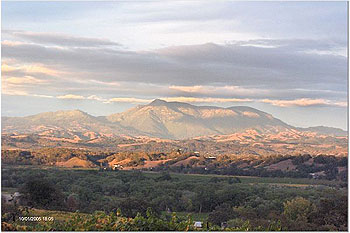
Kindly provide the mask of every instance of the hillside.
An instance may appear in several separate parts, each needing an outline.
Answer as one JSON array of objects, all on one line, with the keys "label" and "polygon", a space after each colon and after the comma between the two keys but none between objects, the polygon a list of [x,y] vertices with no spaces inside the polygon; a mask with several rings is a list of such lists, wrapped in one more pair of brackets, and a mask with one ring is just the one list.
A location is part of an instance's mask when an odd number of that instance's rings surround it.
[{"label": "hillside", "polygon": [[226,108],[211,106],[195,106],[190,104],[177,102],[168,102],[157,99],[147,105],[141,105],[130,109],[124,112],[114,114],[104,117],[95,117],[79,110],[50,112],[24,117],[2,117],[2,133],[19,135],[24,134],[37,134],[42,137],[50,137],[51,140],[60,140],[56,138],[68,138],[72,143],[84,140],[95,140],[105,137],[119,136],[128,137],[142,136],[173,139],[187,139],[201,136],[220,135],[228,135],[236,133],[243,133],[247,130],[253,130],[260,134],[273,134],[295,130],[305,132],[314,132],[321,134],[336,136],[344,136],[348,133],[340,129],[325,127],[295,128],[274,117],[270,114],[250,107],[241,106]]},{"label": "hillside", "polygon": [[88,138],[92,139],[99,136],[128,133],[128,131],[116,123],[107,122],[100,118],[92,116],[79,110],[72,110],[70,111],[62,111],[42,113],[35,115],[24,117],[2,117],[2,133],[37,133],[43,136],[51,136],[70,138]]},{"label": "hillside", "polygon": [[341,129],[331,127],[319,126],[315,126],[317,127],[300,128],[298,128],[298,130],[303,131],[307,131],[316,132],[320,134],[330,135],[335,136],[347,136],[347,131],[345,131]]},{"label": "hillside", "polygon": [[182,139],[208,135],[220,135],[233,133],[242,131],[249,128],[255,129],[261,132],[273,132],[293,128],[269,114],[249,107],[239,107],[223,108],[207,106],[196,106],[188,104],[176,102],[168,102],[161,100],[156,100],[149,104],[133,108],[125,112],[111,115],[107,117],[108,121],[118,123],[123,126],[133,128],[147,135],[165,138]]},{"label": "hillside", "polygon": [[81,159],[77,157],[74,157],[64,162],[58,162],[57,161],[56,166],[61,167],[68,167],[72,168],[76,167],[87,168],[98,167],[90,161]]}]

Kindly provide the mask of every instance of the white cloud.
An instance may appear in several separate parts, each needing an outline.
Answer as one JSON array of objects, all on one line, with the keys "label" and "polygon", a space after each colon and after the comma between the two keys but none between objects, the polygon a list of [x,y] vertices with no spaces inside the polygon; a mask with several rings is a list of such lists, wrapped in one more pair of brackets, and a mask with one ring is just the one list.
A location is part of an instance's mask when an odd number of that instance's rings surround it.
[{"label": "white cloud", "polygon": [[8,88],[4,88],[4,86],[2,86],[2,94],[6,95],[17,96],[29,96],[28,92],[21,90],[9,90]]},{"label": "white cloud", "polygon": [[218,96],[222,95],[227,96],[258,96],[264,94],[268,94],[269,90],[260,89],[254,88],[246,88],[238,86],[227,86],[229,85],[221,86],[200,85],[190,86],[182,86],[172,85],[168,88],[173,91],[182,92],[192,94],[194,94],[212,96]]},{"label": "white cloud", "polygon": [[317,106],[336,106],[345,107],[347,106],[347,102],[340,102],[332,101],[324,99],[318,99],[300,98],[302,99],[288,100],[274,100],[266,99],[260,100],[260,102],[272,104],[272,105],[281,107],[300,106],[300,107]]},{"label": "white cloud", "polygon": [[183,92],[194,93],[203,92],[204,90],[203,86],[179,86],[171,85],[173,86],[169,86],[169,89]]},{"label": "white cloud", "polygon": [[[175,102],[196,103],[224,103],[245,102],[251,102],[254,100],[245,98],[244,99],[234,98],[207,98],[185,97],[160,97],[160,99],[170,102]],[[103,98],[94,95],[87,98],[88,99],[101,101],[105,103],[119,102],[120,103],[149,103],[153,101],[154,99],[139,98],[119,97],[111,98],[107,100]]]},{"label": "white cloud", "polygon": [[105,99],[95,95],[92,95],[86,98],[86,99],[90,100],[94,100],[104,102],[108,101]]},{"label": "white cloud", "polygon": [[34,94],[30,95],[34,97],[48,98],[54,98],[54,96],[46,95]]},{"label": "white cloud", "polygon": [[[2,30],[2,33],[11,37],[15,38],[22,39],[32,42],[41,44],[45,44],[61,46],[86,47],[112,46],[118,46],[121,44],[106,39],[79,37],[69,35],[60,33],[52,33],[40,32],[26,31]],[[5,43],[10,44],[12,43],[5,40]],[[21,43],[20,41],[15,43]]]},{"label": "white cloud", "polygon": [[107,100],[106,103],[116,102],[123,103],[148,103],[152,101],[153,100],[147,99],[135,98],[119,97],[115,97],[117,98],[112,98]]},{"label": "white cloud", "polygon": [[346,58],[347,56],[347,49],[346,47],[342,47],[340,48],[336,48],[329,50],[325,50],[315,49],[305,50],[304,53],[309,54],[326,55],[341,56]]},{"label": "white cloud", "polygon": [[21,72],[25,75],[31,74],[29,75],[38,74],[43,74],[52,76],[56,76],[64,74],[68,74],[67,73],[62,71],[53,69],[39,63],[19,64],[18,65],[18,61],[12,61],[11,64],[7,61],[3,61],[1,67],[2,74],[6,74],[17,73]]},{"label": "white cloud", "polygon": [[36,84],[46,82],[44,81],[31,76],[25,76],[23,77],[8,77],[4,78],[3,82],[5,82],[10,85],[12,84],[13,85],[30,84]]},{"label": "white cloud", "polygon": [[251,102],[254,100],[246,98],[245,99],[233,98],[205,98],[187,97],[170,97],[166,98],[160,98],[167,101],[181,102],[194,103],[225,103],[242,102]]},{"label": "white cloud", "polygon": [[5,40],[1,42],[2,45],[11,46],[25,45],[26,43],[18,41],[15,41]]},{"label": "white cloud", "polygon": [[66,95],[58,96],[55,98],[62,99],[71,99],[80,100],[85,99],[85,97],[80,95],[68,94]]}]

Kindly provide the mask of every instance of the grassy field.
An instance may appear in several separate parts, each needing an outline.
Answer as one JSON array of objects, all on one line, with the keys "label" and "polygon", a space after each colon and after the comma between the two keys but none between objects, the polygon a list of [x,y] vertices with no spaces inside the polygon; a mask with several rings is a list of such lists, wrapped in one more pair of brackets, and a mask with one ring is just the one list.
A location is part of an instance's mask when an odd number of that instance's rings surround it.
[{"label": "grassy field", "polygon": [[[185,179],[188,181],[194,181],[192,182],[201,181],[209,181],[211,178],[216,177],[220,178],[237,177],[241,180],[242,183],[255,184],[275,184],[291,186],[298,186],[303,187],[301,186],[318,185],[323,185],[332,186],[340,183],[337,181],[332,181],[320,179],[297,178],[279,177],[265,177],[235,176],[225,175],[203,174],[190,174],[174,173],[170,173],[172,177],[180,179]],[[143,172],[146,176],[155,177],[159,176],[159,173],[155,172]],[[131,172],[129,171],[117,171],[120,172]]]},{"label": "grassy field", "polygon": [[182,212],[178,212],[175,214],[179,217],[185,218],[189,215],[191,215],[192,219],[195,221],[200,221],[204,222],[207,221],[208,217],[208,213],[198,213]]}]

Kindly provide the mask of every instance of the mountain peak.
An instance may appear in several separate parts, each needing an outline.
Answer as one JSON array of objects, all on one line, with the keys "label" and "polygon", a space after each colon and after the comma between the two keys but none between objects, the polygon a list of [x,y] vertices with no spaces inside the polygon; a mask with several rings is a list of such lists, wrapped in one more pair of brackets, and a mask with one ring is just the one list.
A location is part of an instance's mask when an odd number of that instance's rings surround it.
[{"label": "mountain peak", "polygon": [[156,106],[165,105],[169,102],[160,99],[156,99],[154,100],[149,104],[147,105],[152,106]]},{"label": "mountain peak", "polygon": [[165,106],[171,108],[186,107],[190,107],[197,108],[197,106],[182,102],[178,102],[174,101],[170,102],[164,100],[158,99],[156,99],[149,104],[146,106]]},{"label": "mountain peak", "polygon": [[[42,113],[21,118],[3,118],[3,128],[8,132],[31,132],[41,130],[43,125],[49,128],[53,126],[63,130],[69,129],[74,130],[104,132],[117,135],[122,134],[139,135],[166,138],[182,139],[208,135],[227,135],[244,131],[250,129],[254,129],[264,133],[268,133],[287,130],[296,128],[285,123],[269,114],[253,108],[245,106],[238,106],[226,108],[211,106],[198,106],[180,102],[170,102],[160,99],[156,99],[147,105],[141,105],[130,110],[105,117],[94,117],[80,110],[70,110]],[[304,131],[319,132],[325,134],[342,135],[346,135],[346,132],[325,127],[313,127],[309,128],[299,128],[300,131]]]},{"label": "mountain peak", "polygon": [[46,114],[62,115],[68,115],[73,116],[73,115],[75,116],[88,115],[87,113],[78,109],[73,109],[75,110],[61,110],[54,112],[47,112]]},{"label": "mountain peak", "polygon": [[87,113],[83,111],[78,109],[73,109],[75,110],[71,110],[61,111],[63,112],[72,114],[81,115],[86,115]]},{"label": "mountain peak", "polygon": [[41,113],[26,117],[35,120],[40,120],[38,119],[44,120],[42,119],[49,120],[68,119],[79,119],[92,117],[90,115],[85,112],[75,109],[77,110],[61,110],[53,112],[49,112]]}]

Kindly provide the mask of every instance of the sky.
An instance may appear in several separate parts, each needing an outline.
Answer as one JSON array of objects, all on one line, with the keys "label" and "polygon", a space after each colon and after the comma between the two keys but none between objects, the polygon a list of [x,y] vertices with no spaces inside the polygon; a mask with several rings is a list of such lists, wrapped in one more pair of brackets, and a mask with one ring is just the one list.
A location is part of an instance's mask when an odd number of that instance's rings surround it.
[{"label": "sky", "polygon": [[25,116],[42,112],[73,109],[79,109],[95,116],[106,115],[127,110],[132,107],[150,102],[154,99],[185,102],[193,104],[227,107],[234,106],[250,106],[269,113],[291,125],[305,127],[322,125],[347,129],[347,2],[246,2],[224,1],[159,1],[81,2],[8,2],[4,1],[2,7],[2,116]]}]

